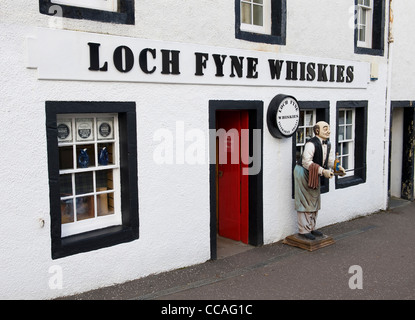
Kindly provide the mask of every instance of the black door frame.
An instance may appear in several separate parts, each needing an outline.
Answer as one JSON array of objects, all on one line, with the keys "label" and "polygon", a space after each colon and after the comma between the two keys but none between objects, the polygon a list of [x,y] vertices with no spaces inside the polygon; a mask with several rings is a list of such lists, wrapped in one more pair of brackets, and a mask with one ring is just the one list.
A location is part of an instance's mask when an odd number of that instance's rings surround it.
[{"label": "black door frame", "polygon": [[[261,160],[259,174],[249,176],[249,244],[255,246],[263,245],[263,153],[263,101],[229,100],[211,100],[209,103],[209,130],[216,130],[216,111],[221,110],[247,110],[249,113],[249,130],[257,129],[261,130],[261,140],[260,152]],[[210,237],[211,259],[216,261],[217,257],[217,238],[216,215],[216,158],[216,135],[210,135],[209,140],[211,158],[209,167],[210,181]],[[252,155],[254,150],[252,140],[250,138],[250,155]]]},{"label": "black door frame", "polygon": [[413,127],[413,124],[415,120],[415,101],[391,101],[390,116],[389,150],[389,154],[388,187],[388,197],[391,197],[391,158],[392,136],[392,130],[393,112],[394,108],[403,108],[404,112],[403,127],[403,143],[402,166],[402,181],[401,198],[407,200],[414,201],[414,172],[415,156],[413,150],[415,142],[415,131]]}]

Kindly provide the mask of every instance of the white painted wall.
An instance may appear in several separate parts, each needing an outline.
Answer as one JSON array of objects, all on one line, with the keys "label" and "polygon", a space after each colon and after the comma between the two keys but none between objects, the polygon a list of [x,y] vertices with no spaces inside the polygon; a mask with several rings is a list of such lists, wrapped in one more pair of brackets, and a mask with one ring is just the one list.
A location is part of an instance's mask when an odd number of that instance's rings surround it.
[{"label": "white painted wall", "polygon": [[[152,158],[158,142],[153,141],[154,132],[161,127],[176,131],[176,121],[183,121],[186,129],[196,128],[208,132],[208,100],[264,100],[264,116],[270,100],[279,93],[294,95],[298,100],[330,100],[330,123],[335,124],[336,100],[368,100],[367,183],[337,191],[330,180],[330,193],[322,195],[322,207],[318,221],[319,227],[365,215],[384,208],[384,187],[388,177],[383,173],[386,81],[387,69],[385,58],[353,54],[353,30],[348,24],[351,17],[348,4],[331,1],[314,1],[312,7],[307,0],[288,1],[287,45],[282,47],[237,40],[234,36],[234,1],[188,1],[185,6],[179,1],[151,0],[136,1],[136,26],[130,26],[66,19],[62,23],[64,29],[178,42],[311,56],[377,62],[379,66],[379,81],[369,83],[368,89],[333,89],[253,87],[106,82],[90,82],[37,80],[37,69],[26,69],[25,38],[33,33],[35,27],[47,27],[54,24],[50,17],[39,14],[37,1],[0,1],[0,112],[2,124],[0,128],[1,147],[0,198],[0,299],[46,299],[67,295],[142,277],[151,274],[204,262],[210,258],[209,219],[209,176],[208,155],[206,147],[206,163],[201,165],[157,165]],[[138,145],[140,240],[56,260],[51,259],[48,175],[45,118],[45,100],[122,101],[136,101]],[[264,122],[264,179],[263,183],[264,239],[266,244],[280,240],[296,231],[296,215],[291,197],[291,140],[277,140],[271,137]],[[51,290],[48,284],[53,275],[48,269],[56,264],[63,269],[63,289]],[[45,219],[45,226],[40,228],[39,219]],[[333,125],[331,140],[335,140],[335,129]]]},{"label": "white painted wall", "polygon": [[415,100],[415,94],[413,88],[415,88],[415,79],[414,75],[415,65],[411,48],[414,41],[415,25],[414,21],[408,13],[415,11],[415,2],[408,0],[396,0],[392,2],[393,14],[394,15],[392,32],[394,41],[392,44],[392,77],[391,96],[392,100]]},{"label": "white painted wall", "polygon": [[393,110],[392,123],[392,140],[391,142],[392,146],[391,155],[391,177],[390,184],[391,196],[401,198],[402,180],[402,168],[403,146],[403,128],[404,112],[403,108],[396,108]]}]

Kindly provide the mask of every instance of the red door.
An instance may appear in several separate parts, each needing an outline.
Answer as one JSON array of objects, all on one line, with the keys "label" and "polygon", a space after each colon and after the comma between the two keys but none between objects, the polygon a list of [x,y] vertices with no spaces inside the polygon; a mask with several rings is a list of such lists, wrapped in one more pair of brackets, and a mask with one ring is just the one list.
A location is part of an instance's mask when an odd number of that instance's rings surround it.
[{"label": "red door", "polygon": [[249,141],[247,131],[249,127],[249,117],[247,111],[235,110],[230,111],[217,111],[218,153],[217,162],[218,222],[218,232],[220,236],[243,242],[248,243],[249,226],[248,219],[249,213],[248,180],[249,175],[243,175],[243,168],[249,167],[242,160],[248,159],[249,151]]}]

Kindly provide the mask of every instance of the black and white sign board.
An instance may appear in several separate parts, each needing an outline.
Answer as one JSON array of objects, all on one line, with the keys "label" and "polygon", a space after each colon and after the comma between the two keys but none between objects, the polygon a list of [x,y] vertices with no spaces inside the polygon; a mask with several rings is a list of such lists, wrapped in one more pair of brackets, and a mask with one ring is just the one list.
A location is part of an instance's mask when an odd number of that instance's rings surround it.
[{"label": "black and white sign board", "polygon": [[273,137],[278,138],[287,138],[292,136],[296,132],[299,125],[300,115],[300,109],[297,101],[294,97],[282,94],[279,94],[272,99],[269,105],[267,113],[267,123],[269,131]]},{"label": "black and white sign board", "polygon": [[37,28],[35,34],[27,37],[28,56],[26,67],[38,69],[38,79],[59,80],[137,82],[195,84],[292,87],[357,88],[367,88],[370,78],[370,64],[366,62],[289,55],[270,52],[247,50],[143,39],[55,29]]}]

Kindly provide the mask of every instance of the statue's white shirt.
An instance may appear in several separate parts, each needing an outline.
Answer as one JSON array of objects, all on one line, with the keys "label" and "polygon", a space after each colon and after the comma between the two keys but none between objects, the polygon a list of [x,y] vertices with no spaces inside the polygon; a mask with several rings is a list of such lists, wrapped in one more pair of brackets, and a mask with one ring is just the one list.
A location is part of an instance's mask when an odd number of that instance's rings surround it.
[{"label": "statue's white shirt", "polygon": [[[315,151],[315,147],[313,143],[309,142],[308,141],[305,145],[303,154],[302,159],[302,166],[306,169],[308,170],[310,165],[311,165],[314,155]],[[329,168],[333,168],[335,159],[333,150],[331,150],[328,160],[328,166]],[[323,158],[323,164],[327,156],[327,144],[322,144]],[[322,175],[323,169],[325,168],[321,167],[320,167],[318,171],[318,175]],[[323,140],[320,137],[316,136],[320,141],[321,144]]]}]

